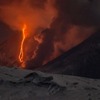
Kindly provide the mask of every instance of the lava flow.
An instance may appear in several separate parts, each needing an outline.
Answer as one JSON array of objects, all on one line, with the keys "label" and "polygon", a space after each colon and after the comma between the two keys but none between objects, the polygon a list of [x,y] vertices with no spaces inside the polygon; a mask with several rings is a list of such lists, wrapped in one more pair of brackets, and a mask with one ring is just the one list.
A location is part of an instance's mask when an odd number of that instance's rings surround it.
[{"label": "lava flow", "polygon": [[24,44],[26,37],[26,32],[25,32],[27,27],[24,23],[24,25],[22,29],[22,35],[23,35],[20,48],[19,60],[21,64],[22,62],[22,67],[24,67],[23,63],[24,65]]}]

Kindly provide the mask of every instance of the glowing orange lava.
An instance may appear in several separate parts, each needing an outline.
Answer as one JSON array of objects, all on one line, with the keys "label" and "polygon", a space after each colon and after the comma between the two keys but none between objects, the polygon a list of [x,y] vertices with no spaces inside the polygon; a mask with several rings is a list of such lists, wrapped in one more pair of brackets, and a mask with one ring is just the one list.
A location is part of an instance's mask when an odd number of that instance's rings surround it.
[{"label": "glowing orange lava", "polygon": [[[26,27],[25,23],[22,29],[22,33],[23,37],[22,38],[20,50],[19,59],[20,63],[22,63],[23,65],[24,61],[24,44],[26,37],[26,32],[25,32],[27,27]],[[22,65],[22,67],[23,67],[23,66]]]}]

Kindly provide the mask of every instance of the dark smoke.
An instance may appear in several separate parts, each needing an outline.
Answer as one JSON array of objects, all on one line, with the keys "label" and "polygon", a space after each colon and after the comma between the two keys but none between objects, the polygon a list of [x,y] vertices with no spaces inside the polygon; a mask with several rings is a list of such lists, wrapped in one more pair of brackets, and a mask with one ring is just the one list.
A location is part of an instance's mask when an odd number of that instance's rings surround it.
[{"label": "dark smoke", "polygon": [[59,8],[60,14],[63,18],[64,16],[66,20],[70,20],[71,23],[77,25],[87,26],[90,25],[88,26],[92,25],[90,26],[100,25],[100,20],[99,22],[100,18],[99,19],[100,15],[100,9],[99,11],[100,7],[100,0],[56,0],[56,3],[58,10]]},{"label": "dark smoke", "polygon": [[[40,45],[39,50],[38,49],[37,54],[38,54],[35,60],[30,61],[30,64],[28,64],[32,67],[39,64],[40,67],[45,61],[45,64],[48,60],[49,61],[65,52],[78,44],[83,41],[87,38],[94,32],[91,31],[94,31],[94,27],[98,27],[100,23],[98,18],[99,18],[98,16],[100,12],[95,12],[97,11],[96,7],[98,3],[100,4],[99,0],[56,0],[55,6],[58,11],[58,16],[53,22],[51,25],[50,29],[44,31],[43,34],[45,38],[44,37],[44,42]],[[34,65],[31,63],[35,62],[35,64]],[[57,43],[58,45],[57,47],[56,45]],[[56,48],[54,47],[56,46]],[[32,65],[34,66],[31,66]]]}]

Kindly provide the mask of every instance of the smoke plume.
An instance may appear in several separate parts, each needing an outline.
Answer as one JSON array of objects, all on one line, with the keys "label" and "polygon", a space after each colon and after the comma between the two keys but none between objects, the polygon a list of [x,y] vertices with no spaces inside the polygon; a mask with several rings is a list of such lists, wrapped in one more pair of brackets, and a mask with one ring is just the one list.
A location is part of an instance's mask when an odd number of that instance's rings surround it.
[{"label": "smoke plume", "polygon": [[8,24],[9,26],[10,24],[10,27],[17,30],[21,30],[23,26],[23,24],[26,24],[28,27],[28,31],[29,33],[32,32],[36,31],[37,28],[40,27],[44,28],[49,27],[51,22],[52,22],[52,19],[55,15],[55,11],[51,9],[53,9],[51,2],[50,4],[49,1],[50,0],[37,0],[39,1],[35,0],[5,0],[0,3],[1,4],[3,4],[0,7],[0,16],[1,20]]}]

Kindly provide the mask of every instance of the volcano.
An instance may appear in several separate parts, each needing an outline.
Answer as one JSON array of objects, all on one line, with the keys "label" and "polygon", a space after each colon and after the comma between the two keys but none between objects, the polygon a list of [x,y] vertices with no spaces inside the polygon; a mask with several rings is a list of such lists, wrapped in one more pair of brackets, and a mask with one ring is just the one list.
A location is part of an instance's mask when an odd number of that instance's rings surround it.
[{"label": "volcano", "polygon": [[44,72],[54,73],[59,74],[72,75],[85,77],[96,78],[100,78],[100,31],[98,31],[83,42],[70,50],[52,61],[48,63],[39,69],[40,70]]}]

